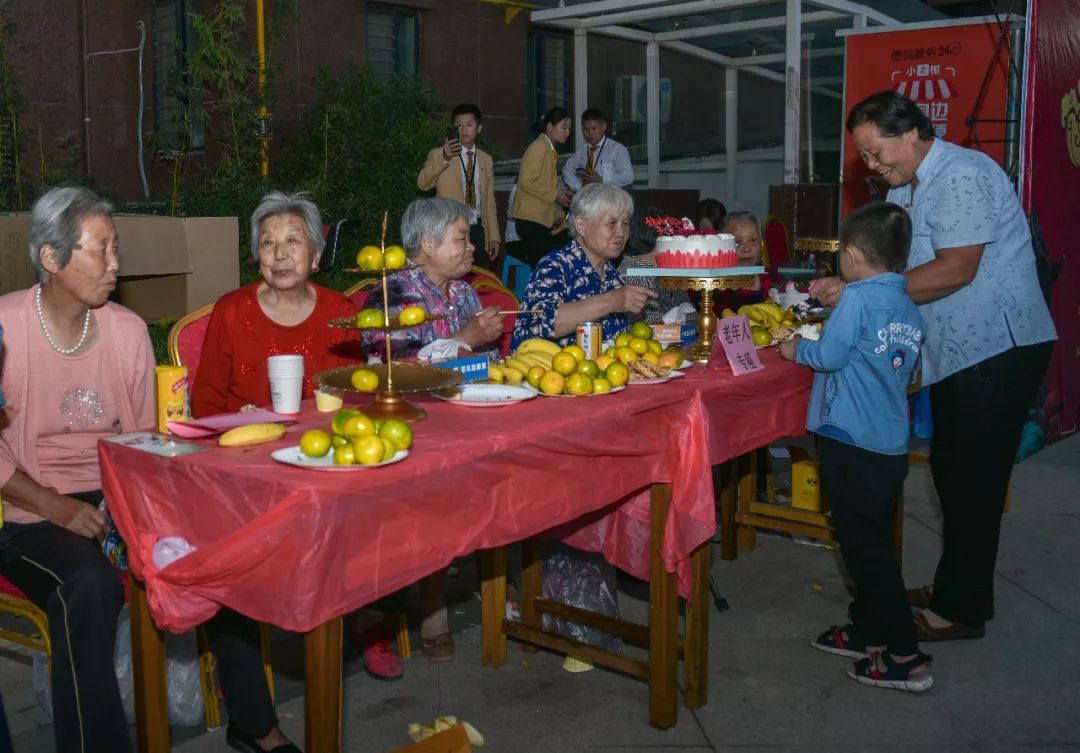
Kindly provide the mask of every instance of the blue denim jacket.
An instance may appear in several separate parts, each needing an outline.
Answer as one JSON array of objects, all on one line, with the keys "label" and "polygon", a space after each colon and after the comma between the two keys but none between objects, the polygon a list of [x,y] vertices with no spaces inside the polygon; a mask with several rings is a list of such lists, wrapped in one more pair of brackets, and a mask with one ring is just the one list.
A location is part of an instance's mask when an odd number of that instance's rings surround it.
[{"label": "blue denim jacket", "polygon": [[891,455],[905,454],[908,449],[908,414],[907,387],[922,350],[924,323],[918,309],[907,294],[905,276],[894,273],[884,273],[846,285],[837,307],[826,323],[820,341],[799,340],[795,360],[816,370],[807,417],[807,430],[877,453]]}]

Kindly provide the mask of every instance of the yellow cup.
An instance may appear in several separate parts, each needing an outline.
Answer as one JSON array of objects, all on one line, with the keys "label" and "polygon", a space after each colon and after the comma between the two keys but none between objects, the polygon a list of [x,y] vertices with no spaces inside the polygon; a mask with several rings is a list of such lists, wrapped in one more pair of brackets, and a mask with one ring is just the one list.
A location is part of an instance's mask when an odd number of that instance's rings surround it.
[{"label": "yellow cup", "polygon": [[343,400],[340,394],[318,390],[314,392],[317,412],[335,412],[339,410],[343,407]]},{"label": "yellow cup", "polygon": [[161,433],[168,433],[167,421],[183,421],[187,419],[187,379],[188,371],[186,367],[178,366],[159,365],[155,367],[156,387],[157,431]]}]

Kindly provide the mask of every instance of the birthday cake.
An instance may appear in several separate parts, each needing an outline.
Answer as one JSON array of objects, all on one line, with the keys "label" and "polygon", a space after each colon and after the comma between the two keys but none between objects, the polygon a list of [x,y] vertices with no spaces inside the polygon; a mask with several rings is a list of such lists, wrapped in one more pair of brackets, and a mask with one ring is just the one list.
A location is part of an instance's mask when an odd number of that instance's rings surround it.
[{"label": "birthday cake", "polygon": [[656,267],[660,268],[693,269],[713,269],[734,267],[738,265],[735,249],[735,239],[733,235],[706,230],[696,230],[690,220],[666,217],[648,217],[645,221],[658,232],[658,237],[654,246]]}]

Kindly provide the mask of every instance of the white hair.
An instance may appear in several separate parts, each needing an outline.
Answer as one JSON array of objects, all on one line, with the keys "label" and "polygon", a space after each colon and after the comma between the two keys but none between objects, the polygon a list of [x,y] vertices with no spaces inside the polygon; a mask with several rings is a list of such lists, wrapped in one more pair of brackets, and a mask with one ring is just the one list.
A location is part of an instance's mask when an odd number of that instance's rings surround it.
[{"label": "white hair", "polygon": [[446,198],[420,198],[410,203],[404,212],[401,222],[401,238],[408,257],[413,258],[419,253],[422,243],[426,239],[441,243],[450,225],[460,219],[469,220],[469,209],[463,202]]},{"label": "white hair", "polygon": [[[633,211],[633,201],[630,195],[622,189],[614,185],[599,183],[594,183],[586,186],[575,195],[571,205],[570,212],[574,218],[586,221],[597,215],[604,213],[612,213],[623,216],[629,219]],[[571,222],[570,233],[572,237],[577,238],[575,224]]]},{"label": "white hair", "polygon": [[252,214],[250,226],[251,230],[251,253],[254,258],[258,258],[259,238],[263,221],[270,217],[286,214],[293,214],[302,218],[315,257],[322,252],[326,245],[322,230],[323,225],[320,213],[315,204],[311,201],[307,192],[300,192],[289,194],[277,190],[266,193]]},{"label": "white hair", "polygon": [[60,269],[67,265],[82,233],[81,224],[90,217],[103,216],[111,219],[114,211],[113,205],[85,186],[52,188],[41,196],[32,207],[28,241],[30,260],[36,269],[41,282],[48,281],[49,275],[41,260],[41,250],[45,245],[54,248]]}]

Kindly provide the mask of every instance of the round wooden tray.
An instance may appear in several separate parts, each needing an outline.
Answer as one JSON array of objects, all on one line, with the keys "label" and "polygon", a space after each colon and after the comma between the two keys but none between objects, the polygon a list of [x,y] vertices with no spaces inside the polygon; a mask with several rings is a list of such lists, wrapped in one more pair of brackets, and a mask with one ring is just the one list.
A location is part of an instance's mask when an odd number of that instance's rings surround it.
[{"label": "round wooden tray", "polygon": [[364,331],[392,331],[403,330],[421,326],[429,322],[441,320],[445,317],[441,314],[429,314],[423,323],[417,324],[401,324],[398,320],[398,316],[390,316],[390,325],[381,325],[377,327],[361,327],[356,324],[355,317],[344,317],[332,319],[327,323],[332,327],[350,329]]},{"label": "round wooden tray", "polygon": [[[394,393],[420,393],[447,388],[459,384],[463,375],[454,371],[421,364],[394,362],[392,371]],[[320,386],[343,391],[360,392],[351,386],[351,374],[359,368],[366,368],[374,372],[379,378],[379,392],[387,391],[387,367],[384,363],[366,366],[351,366],[339,367],[318,373],[314,378]]]}]

